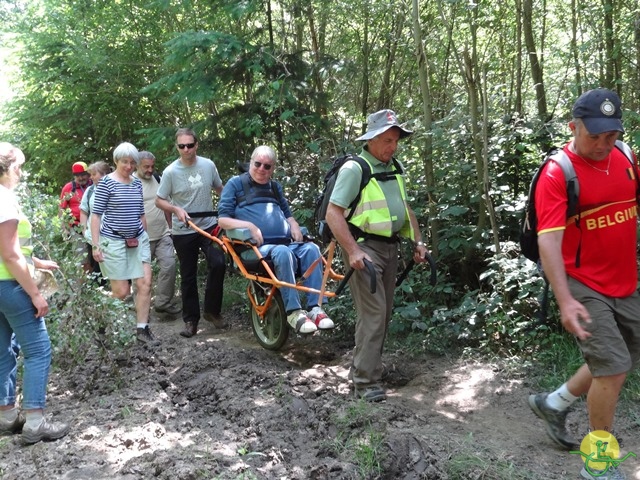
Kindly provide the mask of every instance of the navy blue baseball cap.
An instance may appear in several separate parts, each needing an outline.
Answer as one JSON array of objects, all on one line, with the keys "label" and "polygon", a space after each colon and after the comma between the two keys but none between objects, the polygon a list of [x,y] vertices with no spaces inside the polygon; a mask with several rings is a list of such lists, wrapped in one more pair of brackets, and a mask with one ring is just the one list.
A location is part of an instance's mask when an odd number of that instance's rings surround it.
[{"label": "navy blue baseball cap", "polygon": [[578,98],[573,107],[573,117],[581,119],[589,133],[595,135],[613,131],[624,132],[621,120],[622,115],[620,98],[616,93],[610,90],[602,88],[586,91]]}]

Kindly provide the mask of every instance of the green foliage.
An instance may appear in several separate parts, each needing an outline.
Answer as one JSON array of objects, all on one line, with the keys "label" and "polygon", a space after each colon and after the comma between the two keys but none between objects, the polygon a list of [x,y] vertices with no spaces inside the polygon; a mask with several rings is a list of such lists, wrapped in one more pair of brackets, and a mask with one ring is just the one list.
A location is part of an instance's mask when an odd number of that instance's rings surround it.
[{"label": "green foliage", "polygon": [[347,458],[357,465],[361,478],[375,478],[382,473],[382,463],[384,459],[383,445],[385,438],[385,432],[380,430],[379,426],[374,424],[377,409],[367,402],[361,400],[352,405],[348,405],[342,412],[336,414],[334,419],[338,432],[331,441],[329,446],[336,454]]},{"label": "green foliage", "polygon": [[[37,185],[26,187],[24,182],[19,191],[21,204],[33,227],[34,252],[35,256],[56,261],[60,268],[54,273],[58,281],[59,291],[49,299],[50,312],[46,318],[54,352],[53,359],[55,365],[66,368],[82,364],[95,349],[104,361],[123,353],[125,348],[134,341],[135,323],[135,315],[131,304],[114,299],[105,291],[83,273],[83,262],[87,254],[86,244],[82,241],[69,241],[63,232],[58,214],[57,197],[41,193]],[[89,378],[87,382],[96,381]],[[111,367],[115,367],[115,363],[111,363]]]},{"label": "green foliage", "polygon": [[[499,480],[530,480],[539,478],[536,474],[521,468],[516,465],[509,452],[495,451],[479,439],[475,439],[471,433],[465,442],[457,447],[450,455],[446,467],[450,480],[461,480],[471,478]],[[518,461],[527,459],[514,459]]]}]

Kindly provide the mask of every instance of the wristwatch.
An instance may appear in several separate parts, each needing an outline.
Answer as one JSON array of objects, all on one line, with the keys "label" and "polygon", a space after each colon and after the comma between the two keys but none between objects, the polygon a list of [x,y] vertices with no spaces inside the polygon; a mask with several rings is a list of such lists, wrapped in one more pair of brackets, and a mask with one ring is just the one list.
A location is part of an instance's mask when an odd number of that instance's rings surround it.
[{"label": "wristwatch", "polygon": [[422,246],[426,246],[426,245],[423,241],[419,241],[415,243],[416,248],[417,247]]}]

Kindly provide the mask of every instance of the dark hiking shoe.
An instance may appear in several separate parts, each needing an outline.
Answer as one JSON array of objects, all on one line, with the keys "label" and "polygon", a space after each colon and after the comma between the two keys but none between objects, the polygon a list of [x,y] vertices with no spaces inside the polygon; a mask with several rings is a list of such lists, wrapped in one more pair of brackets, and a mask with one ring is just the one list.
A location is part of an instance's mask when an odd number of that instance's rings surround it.
[{"label": "dark hiking shoe", "polygon": [[382,401],[387,399],[386,394],[384,389],[378,385],[374,384],[370,385],[354,385],[354,394],[357,399],[362,399],[368,402],[377,402]]},{"label": "dark hiking shoe", "polygon": [[197,326],[198,325],[193,322],[185,322],[185,326],[184,330],[180,332],[180,335],[186,338],[190,338],[196,335],[197,333]]},{"label": "dark hiking shoe", "polygon": [[150,329],[148,325],[143,328],[137,328],[136,333],[136,337],[138,342],[144,343],[151,346],[158,346],[161,344],[152,334]]},{"label": "dark hiking shoe", "polygon": [[202,317],[207,321],[213,324],[215,328],[220,329],[225,329],[229,328],[229,325],[223,318],[220,314],[216,314],[205,312]]},{"label": "dark hiking shoe", "polygon": [[549,393],[541,393],[539,394],[533,394],[529,396],[528,401],[530,407],[535,414],[537,416],[545,422],[547,434],[555,443],[564,448],[570,450],[575,450],[579,449],[579,443],[566,431],[566,419],[569,409],[561,412],[546,405],[546,399]]},{"label": "dark hiking shoe", "polygon": [[161,313],[171,315],[177,315],[181,313],[183,309],[179,306],[174,304],[169,304],[165,306],[155,307],[155,312],[157,313]]},{"label": "dark hiking shoe", "polygon": [[21,432],[25,423],[25,419],[22,413],[23,412],[19,412],[16,418],[13,422],[10,422],[0,419],[0,437],[10,435]]},{"label": "dark hiking shoe", "polygon": [[50,441],[59,439],[65,436],[68,432],[70,427],[68,424],[59,422],[51,422],[43,419],[38,428],[32,429],[25,425],[22,430],[22,441],[26,444],[33,444],[42,441]]}]

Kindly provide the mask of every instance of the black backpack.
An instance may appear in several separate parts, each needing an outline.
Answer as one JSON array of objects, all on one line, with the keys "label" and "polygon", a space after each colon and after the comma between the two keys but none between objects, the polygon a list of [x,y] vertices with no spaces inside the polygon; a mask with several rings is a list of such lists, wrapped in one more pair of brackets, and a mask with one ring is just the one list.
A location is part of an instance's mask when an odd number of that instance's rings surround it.
[{"label": "black backpack", "polygon": [[349,215],[345,218],[348,223],[354,213],[353,209],[359,201],[362,191],[373,177],[380,181],[395,180],[397,174],[403,174],[402,168],[395,158],[392,159],[394,167],[393,171],[389,172],[383,172],[372,174],[370,166],[368,162],[355,154],[347,154],[335,158],[330,168],[324,178],[324,186],[322,191],[316,199],[314,213],[314,221],[317,228],[317,232],[322,242],[327,243],[334,237],[326,222],[326,214],[329,202],[340,168],[348,161],[352,160],[358,163],[362,170],[362,175],[358,192],[356,196],[349,206]]},{"label": "black backpack", "polygon": [[[525,214],[521,225],[520,236],[519,240],[522,254],[527,258],[538,263],[540,258],[538,246],[537,223],[537,214],[535,210],[535,191],[539,177],[544,166],[551,160],[556,162],[562,169],[565,179],[567,190],[568,203],[566,219],[576,215],[576,226],[580,221],[580,213],[578,208],[579,184],[574,168],[569,158],[563,149],[552,148],[547,155],[535,173],[530,186],[528,198],[525,204]],[[625,156],[635,169],[635,164],[630,147],[619,139],[615,145]],[[576,267],[580,267],[580,245],[576,253]]]}]

